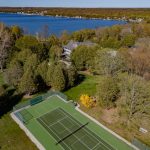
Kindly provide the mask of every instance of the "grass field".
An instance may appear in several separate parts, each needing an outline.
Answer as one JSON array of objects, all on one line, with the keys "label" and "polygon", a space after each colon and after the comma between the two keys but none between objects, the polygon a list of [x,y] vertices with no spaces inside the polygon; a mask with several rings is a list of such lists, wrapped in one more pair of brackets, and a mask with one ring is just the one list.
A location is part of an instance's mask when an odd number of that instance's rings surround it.
[{"label": "grass field", "polygon": [[[0,149],[3,150],[28,150],[26,149],[31,150],[37,150],[36,146],[32,143],[24,133],[15,122],[11,119],[9,111],[8,113],[1,117],[0,120]],[[4,82],[2,74],[0,72],[0,85],[4,84]]]},{"label": "grass field", "polygon": [[65,92],[64,92],[68,97],[69,99],[76,100],[76,101],[79,100],[80,95],[84,94],[88,94],[93,96],[94,94],[95,96],[96,90],[96,86],[99,80],[100,76],[85,75],[85,79],[78,85],[72,88]]},{"label": "grass field", "polygon": [[5,150],[37,150],[37,148],[35,146],[28,138],[15,122],[11,119],[9,114],[7,114],[3,116],[0,120],[0,147],[1,147],[0,149]]},{"label": "grass field", "polygon": [[[66,103],[56,96],[54,96],[40,103],[30,107],[26,109],[33,117],[29,122],[28,124],[25,124],[26,127],[43,146],[48,150],[51,148],[51,149],[56,150],[62,149],[62,145],[60,144],[59,143],[56,147],[56,139],[47,131],[50,130],[50,125],[49,125],[51,122],[52,121],[50,116],[49,115],[45,121],[45,115],[50,113],[57,108],[60,108],[66,111],[76,120],[77,120],[82,124],[89,122],[89,123],[87,126],[88,130],[90,130],[97,136],[102,139],[108,144],[115,149],[122,150],[131,150],[132,148],[130,147],[122,141],[117,138],[101,127],[86,117],[82,115],[82,114],[75,110],[74,105],[71,103]],[[38,120],[38,118],[42,118],[42,123],[44,119],[46,126],[45,128]],[[18,116],[21,113],[17,113]],[[59,113],[56,113],[56,117],[57,115]],[[60,128],[57,129],[60,130]],[[21,112],[23,111],[22,109]]]}]

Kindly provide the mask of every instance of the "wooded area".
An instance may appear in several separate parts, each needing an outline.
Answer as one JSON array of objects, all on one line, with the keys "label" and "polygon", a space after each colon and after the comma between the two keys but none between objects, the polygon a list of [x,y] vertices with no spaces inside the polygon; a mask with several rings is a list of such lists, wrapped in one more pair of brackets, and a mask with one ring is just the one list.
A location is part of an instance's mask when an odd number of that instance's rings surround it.
[{"label": "wooded area", "polygon": [[[137,137],[147,144],[150,144],[150,138],[149,134],[145,134],[139,133],[139,127],[145,127],[149,132],[150,116],[150,23],[144,23],[120,25],[92,30],[86,29],[69,34],[64,31],[60,37],[56,37],[55,35],[47,36],[44,31],[40,33],[45,33],[37,36],[28,35],[24,35],[23,30],[16,26],[8,27],[1,23],[0,26],[0,65],[5,83],[1,87],[0,106],[1,116],[11,109],[13,105],[19,102],[20,98],[24,95],[31,95],[51,89],[61,91],[65,91],[82,83],[84,79],[79,77],[79,72],[83,71],[91,75],[99,78],[98,82],[96,85],[96,92],[92,95],[89,96],[95,96],[97,105],[94,103],[93,107],[97,107],[100,109],[105,110],[116,109],[118,117],[119,118],[115,124],[120,124],[123,131],[125,126],[128,133],[133,132],[135,137]],[[70,60],[71,65],[66,65],[62,57],[63,51],[63,46],[71,40],[79,42],[90,41],[95,44],[92,46],[88,46],[82,45],[73,50]],[[133,138],[125,137],[130,140]]]}]

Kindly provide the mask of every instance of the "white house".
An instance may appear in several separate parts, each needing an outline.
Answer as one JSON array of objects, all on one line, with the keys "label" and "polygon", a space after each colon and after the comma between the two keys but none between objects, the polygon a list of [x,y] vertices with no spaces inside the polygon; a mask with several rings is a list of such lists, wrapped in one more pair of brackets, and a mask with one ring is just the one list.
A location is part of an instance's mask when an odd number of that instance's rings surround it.
[{"label": "white house", "polygon": [[63,46],[63,57],[68,60],[70,60],[70,56],[73,50],[79,46],[82,45],[89,46],[93,46],[96,44],[89,41],[81,42],[76,42],[72,40],[67,44],[68,45]]}]

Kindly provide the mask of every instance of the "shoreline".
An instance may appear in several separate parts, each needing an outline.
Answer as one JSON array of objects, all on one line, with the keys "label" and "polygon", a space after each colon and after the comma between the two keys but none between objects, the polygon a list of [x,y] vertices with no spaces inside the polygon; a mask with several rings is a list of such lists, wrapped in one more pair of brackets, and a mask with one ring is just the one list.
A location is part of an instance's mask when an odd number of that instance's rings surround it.
[{"label": "shoreline", "polygon": [[67,16],[63,15],[65,16],[61,15],[50,15],[38,13],[32,13],[18,12],[0,12],[0,14],[5,14],[3,13],[8,14],[16,14],[21,15],[36,16],[45,16],[49,17],[64,18],[79,19],[94,20],[100,20],[115,21],[124,21],[128,23],[133,22],[140,22],[144,20],[142,18],[141,21],[138,21],[138,19],[136,20],[132,20],[128,19],[130,20],[126,19],[120,18],[113,19],[108,17],[104,18],[93,18],[95,17],[91,18],[92,17],[88,18],[90,17],[75,16],[70,17],[72,16]]}]

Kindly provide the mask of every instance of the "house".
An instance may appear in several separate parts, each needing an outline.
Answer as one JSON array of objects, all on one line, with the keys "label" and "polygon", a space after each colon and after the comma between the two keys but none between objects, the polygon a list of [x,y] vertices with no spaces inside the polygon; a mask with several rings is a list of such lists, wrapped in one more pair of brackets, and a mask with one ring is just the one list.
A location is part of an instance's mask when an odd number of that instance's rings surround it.
[{"label": "house", "polygon": [[63,56],[62,57],[68,60],[70,60],[70,57],[73,50],[77,48],[77,47],[82,45],[87,46],[95,46],[96,44],[89,41],[81,42],[76,42],[72,40],[67,44],[68,45],[63,46]]}]

